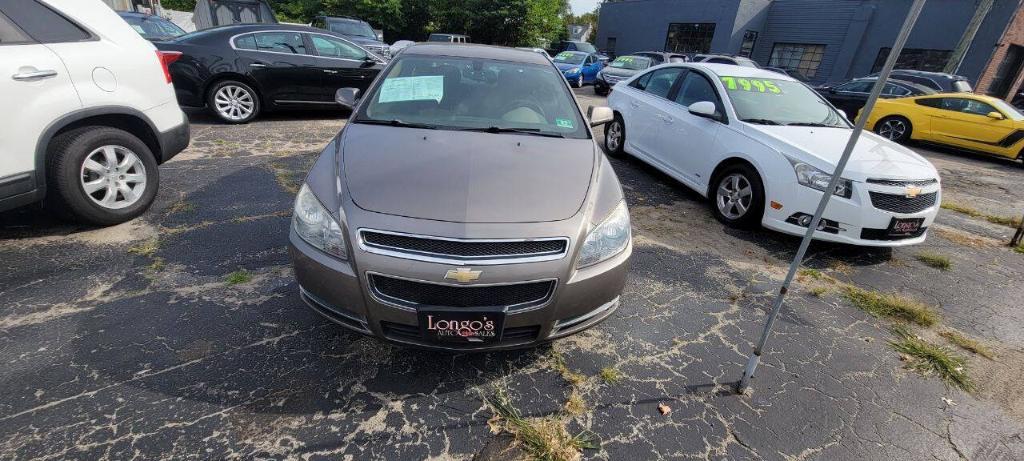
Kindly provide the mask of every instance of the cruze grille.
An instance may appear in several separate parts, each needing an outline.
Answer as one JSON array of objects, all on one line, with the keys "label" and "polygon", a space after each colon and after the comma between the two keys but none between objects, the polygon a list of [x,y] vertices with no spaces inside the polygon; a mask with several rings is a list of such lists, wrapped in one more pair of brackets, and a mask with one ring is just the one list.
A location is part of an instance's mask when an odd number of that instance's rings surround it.
[{"label": "cruze grille", "polygon": [[395,234],[371,231],[361,231],[362,239],[365,246],[378,249],[407,254],[472,262],[477,260],[529,258],[534,257],[548,257],[552,259],[563,256],[567,249],[567,239],[495,241],[475,240],[455,240]]},{"label": "cruze grille", "polygon": [[872,178],[867,180],[868,183],[875,184],[900,187],[913,186],[921,187],[934,184],[938,182],[936,179],[912,180],[882,179],[876,179]]},{"label": "cruze grille", "polygon": [[375,295],[388,301],[411,307],[508,307],[523,308],[542,304],[549,299],[554,288],[555,281],[546,281],[504,285],[480,286],[460,286],[444,285],[407,280],[372,274],[368,277]]},{"label": "cruze grille", "polygon": [[919,212],[929,208],[935,205],[937,193],[933,192],[919,195],[915,197],[911,198],[902,195],[888,194],[879,192],[871,191],[870,195],[872,203],[877,209],[898,213],[902,213],[906,214]]}]

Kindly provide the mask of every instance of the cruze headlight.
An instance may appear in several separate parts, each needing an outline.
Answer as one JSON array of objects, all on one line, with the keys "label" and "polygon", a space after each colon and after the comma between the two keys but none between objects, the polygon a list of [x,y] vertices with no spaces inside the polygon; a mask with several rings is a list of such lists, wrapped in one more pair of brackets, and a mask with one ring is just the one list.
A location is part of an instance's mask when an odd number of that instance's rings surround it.
[{"label": "cruze headlight", "polygon": [[340,225],[334,220],[326,209],[309,189],[307,185],[303,184],[295,200],[292,223],[295,232],[307,243],[329,254],[343,259],[347,258],[347,250]]},{"label": "cruze headlight", "polygon": [[[799,184],[821,191],[825,191],[833,176],[825,172],[806,163],[798,162],[792,162]],[[847,179],[840,179],[833,194],[845,198],[850,198],[852,195],[852,181]]]},{"label": "cruze headlight", "polygon": [[620,253],[627,247],[631,237],[631,231],[629,215],[624,200],[599,224],[590,231],[583,244],[577,260],[576,267],[581,268],[596,264]]}]

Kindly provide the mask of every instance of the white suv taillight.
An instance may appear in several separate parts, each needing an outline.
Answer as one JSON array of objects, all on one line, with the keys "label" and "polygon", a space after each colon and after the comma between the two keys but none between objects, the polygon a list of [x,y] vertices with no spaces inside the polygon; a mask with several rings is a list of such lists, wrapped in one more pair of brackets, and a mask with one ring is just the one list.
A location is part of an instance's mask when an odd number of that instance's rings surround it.
[{"label": "white suv taillight", "polygon": [[165,51],[157,50],[156,53],[162,67],[167,83],[171,83],[172,81],[171,75],[169,69],[169,65],[178,60],[182,56],[182,52],[176,51]]}]

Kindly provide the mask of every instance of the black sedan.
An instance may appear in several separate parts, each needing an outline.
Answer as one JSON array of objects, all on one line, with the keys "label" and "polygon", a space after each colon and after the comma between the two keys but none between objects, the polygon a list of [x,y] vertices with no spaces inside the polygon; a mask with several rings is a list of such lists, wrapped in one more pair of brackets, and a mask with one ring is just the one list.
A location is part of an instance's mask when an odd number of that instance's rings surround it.
[{"label": "black sedan", "polygon": [[[837,108],[843,111],[849,120],[853,120],[865,104],[874,85],[877,81],[877,77],[855,79],[847,82],[831,85],[827,84],[814,89],[818,92]],[[937,93],[934,90],[914,83],[898,80],[888,80],[880,96],[882,98],[896,98],[932,94]]]},{"label": "black sedan", "polygon": [[169,67],[179,104],[185,107],[205,107],[226,123],[246,123],[256,118],[261,111],[279,109],[338,108],[334,95],[339,88],[350,87],[365,90],[384,66],[384,60],[333,32],[309,27],[278,24],[246,24],[209,29],[185,35],[172,40],[155,43],[159,50],[183,53]]}]

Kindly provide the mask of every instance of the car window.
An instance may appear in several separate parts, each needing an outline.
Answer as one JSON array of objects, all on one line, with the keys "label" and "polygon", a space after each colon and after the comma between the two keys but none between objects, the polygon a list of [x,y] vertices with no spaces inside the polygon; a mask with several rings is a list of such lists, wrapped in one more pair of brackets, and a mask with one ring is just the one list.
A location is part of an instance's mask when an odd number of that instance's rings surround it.
[{"label": "car window", "polygon": [[720,109],[721,104],[717,95],[711,83],[706,77],[695,71],[689,71],[686,75],[680,85],[679,90],[675,97],[675,101],[685,107],[688,107],[696,102],[709,101],[715,103],[716,108]]},{"label": "car window", "polygon": [[255,38],[252,34],[245,34],[235,37],[233,40],[233,45],[236,49],[249,50],[257,50]]},{"label": "car window", "polygon": [[931,88],[938,90],[942,90],[942,87],[932,79],[911,75],[900,74],[898,75],[894,75],[893,78],[919,84]]},{"label": "car window", "polygon": [[660,69],[653,71],[649,81],[645,87],[644,91],[653,95],[658,96],[663,98],[667,98],[670,91],[677,78],[683,73],[683,68],[668,68],[666,69]]},{"label": "car window", "polygon": [[882,94],[888,96],[905,96],[911,94],[910,90],[890,83],[886,83]]},{"label": "car window", "polygon": [[492,129],[513,129],[550,134],[586,140],[590,135],[581,113],[560,71],[550,65],[453,56],[428,56],[402,53],[392,61],[388,71],[368,93],[356,119],[356,123],[390,122],[394,120],[438,129],[496,131]]},{"label": "car window", "polygon": [[358,60],[364,60],[368,54],[358,47],[336,38],[323,35],[313,34],[310,35],[313,46],[319,56],[324,57]]},{"label": "car window", "polygon": [[836,91],[844,92],[863,93],[869,93],[871,89],[874,84],[874,81],[853,81],[836,87]]},{"label": "car window", "polygon": [[629,85],[640,90],[644,90],[649,82],[651,77],[651,73],[647,73],[634,80]]},{"label": "car window", "polygon": [[296,32],[265,32],[254,34],[255,38],[255,45],[257,50],[293,54],[308,54],[301,34]]},{"label": "car window", "polygon": [[824,126],[850,128],[850,124],[816,92],[798,81],[763,78],[752,78],[728,76],[719,77],[738,118],[749,123],[768,125],[785,125]]},{"label": "car window", "polygon": [[704,61],[708,63],[727,64],[735,64],[734,61],[728,59],[722,58],[711,58]]},{"label": "car window", "polygon": [[951,110],[957,110],[963,113],[986,116],[988,114],[992,112],[998,112],[993,106],[983,102],[971,99],[959,98],[945,98],[950,101],[949,103],[950,107],[957,107]]},{"label": "car window", "polygon": [[311,26],[316,28],[325,29],[325,25],[326,25],[324,18],[318,18],[320,17],[316,18],[312,21]]},{"label": "car window", "polygon": [[27,43],[31,43],[31,39],[14,25],[7,17],[0,13],[0,45]]},{"label": "car window", "polygon": [[916,99],[915,102],[919,105],[935,108],[943,108],[943,100],[946,98],[926,98],[922,99]]},{"label": "car window", "polygon": [[39,42],[44,43],[76,42],[91,39],[91,34],[55,11],[35,0],[6,0],[4,14],[30,37]]},{"label": "car window", "polygon": [[328,23],[328,30],[339,33],[343,35],[349,35],[367,38],[376,39],[376,35],[371,27],[367,23],[359,21],[332,21]]}]

